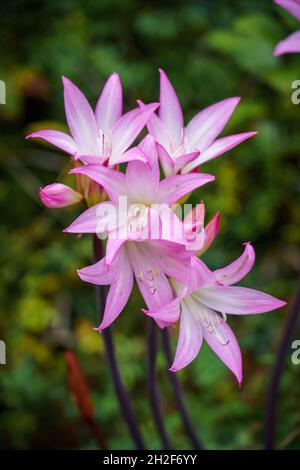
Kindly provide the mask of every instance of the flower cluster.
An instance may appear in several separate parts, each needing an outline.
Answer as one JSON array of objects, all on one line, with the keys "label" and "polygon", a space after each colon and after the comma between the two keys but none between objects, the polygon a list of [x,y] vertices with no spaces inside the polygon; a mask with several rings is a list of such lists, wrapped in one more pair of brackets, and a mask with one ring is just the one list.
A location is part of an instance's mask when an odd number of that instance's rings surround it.
[{"label": "flower cluster", "polygon": [[[140,101],[134,110],[122,115],[122,88],[118,74],[113,73],[105,85],[94,112],[85,97],[70,80],[63,78],[66,116],[71,135],[52,130],[42,130],[27,136],[42,138],[70,154],[73,167],[70,173],[76,175],[77,186],[75,190],[58,182],[40,189],[40,199],[49,208],[68,206],[83,200],[88,208],[64,231],[72,233],[88,233],[106,239],[105,257],[94,264],[77,271],[81,279],[92,284],[110,286],[103,316],[96,330],[100,331],[110,326],[123,310],[129,298],[135,280],[147,306],[142,312],[154,319],[161,329],[180,321],[179,337],[175,358],[170,370],[177,371],[188,365],[199,352],[203,339],[242,383],[242,359],[237,340],[227,322],[227,314],[240,315],[264,313],[281,307],[286,303],[267,294],[245,287],[235,286],[252,268],[255,258],[254,250],[250,242],[245,243],[242,255],[229,265],[212,272],[199,257],[210,247],[219,230],[219,213],[205,226],[205,207],[203,201],[194,207],[183,203],[192,191],[214,180],[214,176],[201,172],[198,165],[219,156],[255,134],[251,132],[219,137],[239,101],[237,97],[229,98],[212,105],[200,112],[185,126],[181,107],[176,94],[166,74],[160,69],[160,103],[145,104]],[[145,126],[149,131],[137,146],[131,146]],[[120,163],[128,163],[124,174],[119,167]]]}]

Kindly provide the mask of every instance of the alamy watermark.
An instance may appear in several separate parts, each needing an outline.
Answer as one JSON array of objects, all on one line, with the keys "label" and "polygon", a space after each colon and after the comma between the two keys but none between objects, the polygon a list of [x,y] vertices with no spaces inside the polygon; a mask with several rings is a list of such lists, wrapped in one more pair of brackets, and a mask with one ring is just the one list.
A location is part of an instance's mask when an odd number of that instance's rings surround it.
[{"label": "alamy watermark", "polygon": [[0,340],[0,365],[5,365],[6,363],[6,345],[4,341],[2,340]]},{"label": "alamy watermark", "polygon": [[109,201],[99,204],[93,216],[92,224],[99,238],[104,239],[108,237],[112,240],[133,240],[137,241],[148,240],[171,240],[185,245],[187,250],[193,250],[203,244],[204,238],[203,221],[201,217],[201,209],[200,204],[193,209],[192,204],[185,204],[181,206],[178,204],[173,204],[172,209],[166,204],[161,204],[155,203],[147,205],[140,203],[128,204],[128,200],[127,196],[119,196],[118,204],[115,204]]},{"label": "alamy watermark", "polygon": [[300,102],[300,80],[294,80],[291,85],[291,88],[295,90],[292,94],[291,96],[291,100],[294,105],[298,105]]},{"label": "alamy watermark", "polygon": [[0,104],[6,104],[6,85],[4,81],[2,80],[0,80]]},{"label": "alamy watermark", "polygon": [[291,360],[294,365],[299,365],[300,363],[300,340],[294,340],[291,346],[291,347],[294,351],[291,356]]}]

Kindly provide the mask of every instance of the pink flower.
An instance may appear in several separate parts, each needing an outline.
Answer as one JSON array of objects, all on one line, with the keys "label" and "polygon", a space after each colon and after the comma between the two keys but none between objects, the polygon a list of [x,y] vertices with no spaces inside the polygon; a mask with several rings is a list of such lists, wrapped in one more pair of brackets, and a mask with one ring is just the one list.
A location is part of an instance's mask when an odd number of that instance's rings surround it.
[{"label": "pink flower", "polygon": [[82,200],[82,195],[76,191],[69,187],[63,184],[58,183],[54,183],[42,188],[40,188],[39,193],[40,198],[42,202],[46,207],[51,208],[59,208],[72,205],[77,203]]},{"label": "pink flower", "polygon": [[[173,292],[167,275],[181,282],[188,278],[190,269],[190,253],[181,245],[162,240],[157,241],[148,241],[140,242],[128,241],[121,246],[112,261],[108,265],[106,257],[94,264],[78,270],[78,274],[82,280],[98,285],[110,285],[102,321],[96,330],[100,331],[110,326],[123,310],[130,296],[133,286],[134,276],[141,293],[149,309],[156,308],[171,301]],[[160,327],[168,326],[170,322],[163,320],[156,320]]]},{"label": "pink flower", "polygon": [[[178,99],[174,89],[164,71],[160,69],[160,101],[159,116],[153,114],[147,125],[149,131],[153,136],[159,145],[159,157],[165,174],[169,176],[179,172],[184,173],[188,173],[203,163],[215,158],[234,147],[246,139],[256,134],[256,132],[243,133],[217,138],[231,116],[240,99],[236,97],[226,99],[208,107],[199,113],[184,128],[183,115],[182,110]],[[142,110],[145,105],[139,101]]]},{"label": "pink flower", "polygon": [[111,202],[103,202],[95,205],[79,216],[65,231],[75,233],[108,233],[108,237],[106,249],[106,262],[110,264],[119,248],[128,240],[139,241],[153,239],[171,241],[185,245],[189,242],[186,240],[182,224],[170,207],[186,194],[203,185],[214,180],[212,175],[201,173],[195,173],[171,176],[160,181],[159,169],[156,146],[152,137],[148,135],[139,146],[139,151],[146,155],[149,164],[137,161],[133,161],[129,163],[125,174],[100,165],[86,165],[73,169],[69,173],[84,174],[105,188]]},{"label": "pink flower", "polygon": [[[300,31],[296,31],[290,35],[285,39],[279,42],[276,47],[273,54],[277,56],[289,53],[300,53]],[[300,21],[300,0],[274,0],[274,2],[280,6],[285,9],[299,21]]]},{"label": "pink flower", "polygon": [[113,73],[107,81],[99,98],[94,112],[84,95],[69,79],[63,77],[65,110],[67,122],[70,130],[71,136],[66,133],[54,130],[41,130],[28,135],[27,138],[42,138],[71,155],[75,160],[79,159],[84,163],[92,163],[105,164],[111,166],[134,159],[145,159],[144,155],[136,148],[128,149],[146,124],[152,114],[159,104],[150,104],[145,106],[143,110],[139,107],[127,113],[122,116],[122,89],[119,74]]},{"label": "pink flower", "polygon": [[240,384],[242,380],[242,361],[240,349],[236,338],[226,321],[226,314],[241,315],[264,313],[284,306],[286,303],[267,294],[252,289],[231,285],[240,281],[251,269],[255,260],[254,250],[250,243],[246,243],[243,254],[235,261],[222,269],[211,272],[202,261],[195,257],[192,258],[190,283],[186,286],[173,282],[177,297],[161,307],[145,312],[157,321],[169,323],[176,322],[180,317],[180,329],[176,355],[172,366],[170,370],[177,371],[188,365],[199,353],[203,339],[235,375]]},{"label": "pink flower", "polygon": [[[133,161],[128,164],[126,174],[98,165],[85,165],[70,172],[84,174],[95,180],[105,188],[112,202],[101,203],[87,210],[64,231],[78,233],[90,233],[109,232],[106,247],[106,256],[100,262],[77,271],[82,280],[96,284],[111,284],[103,319],[98,329],[101,330],[109,326],[124,308],[132,289],[134,275],[148,308],[154,308],[172,300],[173,294],[167,275],[183,283],[189,276],[191,252],[186,249],[187,242],[184,237],[184,231],[181,223],[169,206],[194,189],[214,179],[211,175],[201,174],[179,175],[167,178],[160,182],[156,146],[151,136],[146,136],[139,149],[146,154],[150,164],[146,165],[142,162]],[[128,230],[126,217],[124,224],[122,217],[114,217],[120,210],[120,198],[125,196],[128,203],[138,209],[138,214],[129,219],[131,224],[139,228],[136,233]],[[166,326],[169,322],[159,321],[160,326]],[[111,212],[109,204],[117,210]],[[151,217],[151,225],[147,223]],[[145,237],[140,237],[142,231]],[[155,236],[151,233],[154,228]]]}]

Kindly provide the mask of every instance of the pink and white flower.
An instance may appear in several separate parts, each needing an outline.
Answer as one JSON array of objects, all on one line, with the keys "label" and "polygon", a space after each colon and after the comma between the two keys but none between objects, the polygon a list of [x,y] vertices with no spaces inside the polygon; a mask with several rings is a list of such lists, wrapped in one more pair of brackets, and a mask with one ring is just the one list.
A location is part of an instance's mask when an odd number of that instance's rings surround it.
[{"label": "pink and white flower", "polygon": [[[184,174],[190,172],[204,163],[226,152],[250,137],[256,134],[256,132],[251,132],[243,133],[217,138],[222,131],[232,114],[240,99],[236,97],[225,99],[210,106],[199,113],[190,121],[186,127],[184,125],[182,110],[177,96],[173,87],[164,71],[160,69],[160,100],[159,115],[153,114],[147,125],[149,132],[152,134],[159,146],[159,157],[165,174],[168,176],[176,174],[180,172]],[[142,110],[145,105],[139,101]]]},{"label": "pink and white flower", "polygon": [[214,352],[235,375],[240,384],[242,380],[242,359],[240,349],[236,337],[228,325],[226,319],[227,314],[239,315],[258,314],[270,311],[284,306],[286,303],[265,293],[248,288],[233,285],[246,276],[253,266],[255,259],[254,250],[250,243],[246,243],[243,254],[236,260],[227,266],[212,272],[200,259],[193,257],[191,261],[191,274],[188,285],[172,282],[177,296],[166,305],[144,312],[159,322],[173,323],[180,319],[180,329],[178,343],[175,358],[170,370],[177,371],[188,365],[198,354],[204,339]]},{"label": "pink and white flower", "polygon": [[[278,56],[289,53],[300,53],[300,31],[296,31],[283,40],[279,42],[275,48],[274,52],[274,56]],[[300,22],[300,0],[274,0],[274,2],[286,10],[292,15]]]},{"label": "pink and white flower", "polygon": [[[132,289],[134,276],[148,308],[155,308],[170,301],[174,295],[167,276],[182,282],[189,277],[191,252],[186,249],[188,242],[184,237],[185,233],[182,223],[169,207],[187,193],[215,178],[209,174],[195,174],[171,176],[160,182],[156,146],[152,137],[148,135],[140,145],[140,150],[148,156],[149,165],[138,161],[133,161],[128,164],[126,174],[98,165],[85,165],[71,171],[89,176],[105,188],[116,211],[108,212],[108,202],[101,203],[87,210],[72,223],[65,231],[75,233],[91,233],[108,232],[105,258],[93,265],[79,270],[78,274],[83,280],[96,284],[111,284],[108,296],[103,319],[98,329],[101,330],[109,326],[124,308]],[[140,228],[142,221],[144,237],[140,237],[140,229],[133,233],[119,218],[115,218],[121,197],[125,196],[129,203],[139,208],[139,214],[134,218],[130,219],[130,223]],[[169,322],[158,321],[160,326],[166,326]],[[100,222],[98,214],[104,214]],[[150,217],[151,225],[147,223]],[[155,236],[153,236],[153,223]]]},{"label": "pink and white flower", "polygon": [[159,169],[156,146],[152,137],[148,135],[139,146],[139,151],[147,156],[148,164],[138,161],[133,161],[128,164],[126,174],[121,173],[110,168],[99,165],[85,165],[71,170],[70,173],[85,175],[104,187],[110,199],[109,203],[105,202],[99,203],[87,210],[76,219],[65,231],[75,233],[108,233],[108,237],[106,249],[106,260],[109,265],[118,250],[126,241],[162,240],[171,241],[185,245],[189,243],[185,236],[182,223],[170,207],[188,193],[201,186],[215,179],[212,175],[201,173],[195,173],[171,176],[160,181]]},{"label": "pink and white flower", "polygon": [[65,112],[68,125],[71,135],[55,130],[42,130],[31,133],[27,138],[42,138],[69,154],[76,160],[80,159],[84,163],[97,163],[112,166],[135,159],[145,159],[136,147],[128,150],[131,145],[147,123],[150,117],[157,107],[157,103],[146,105],[143,110],[139,107],[122,115],[123,102],[121,82],[118,73],[113,73],[107,81],[99,98],[94,112],[86,98],[76,85],[67,78],[63,76]]}]

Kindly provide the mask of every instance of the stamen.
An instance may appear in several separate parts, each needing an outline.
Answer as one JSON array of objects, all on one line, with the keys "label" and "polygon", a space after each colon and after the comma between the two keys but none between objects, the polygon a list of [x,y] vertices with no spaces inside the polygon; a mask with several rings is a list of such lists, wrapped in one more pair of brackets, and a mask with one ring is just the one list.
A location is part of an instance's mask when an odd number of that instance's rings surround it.
[{"label": "stamen", "polygon": [[222,317],[225,323],[226,321],[227,323],[227,316],[225,312],[221,312]]},{"label": "stamen", "polygon": [[153,295],[156,293],[157,289],[156,285],[156,281],[155,277],[159,274],[159,271],[149,265],[147,270],[146,272],[148,275],[147,282],[150,292],[151,295]]},{"label": "stamen", "polygon": [[225,343],[221,340],[221,336],[218,331],[217,328],[218,326],[227,321],[227,317],[225,312],[221,312],[222,318],[217,314],[214,316],[209,316],[208,312],[206,310],[205,314],[205,318],[202,319],[202,323],[203,327],[207,329],[207,330],[210,334],[214,334],[217,340],[223,346],[227,346],[230,342],[231,341],[225,339]]}]

